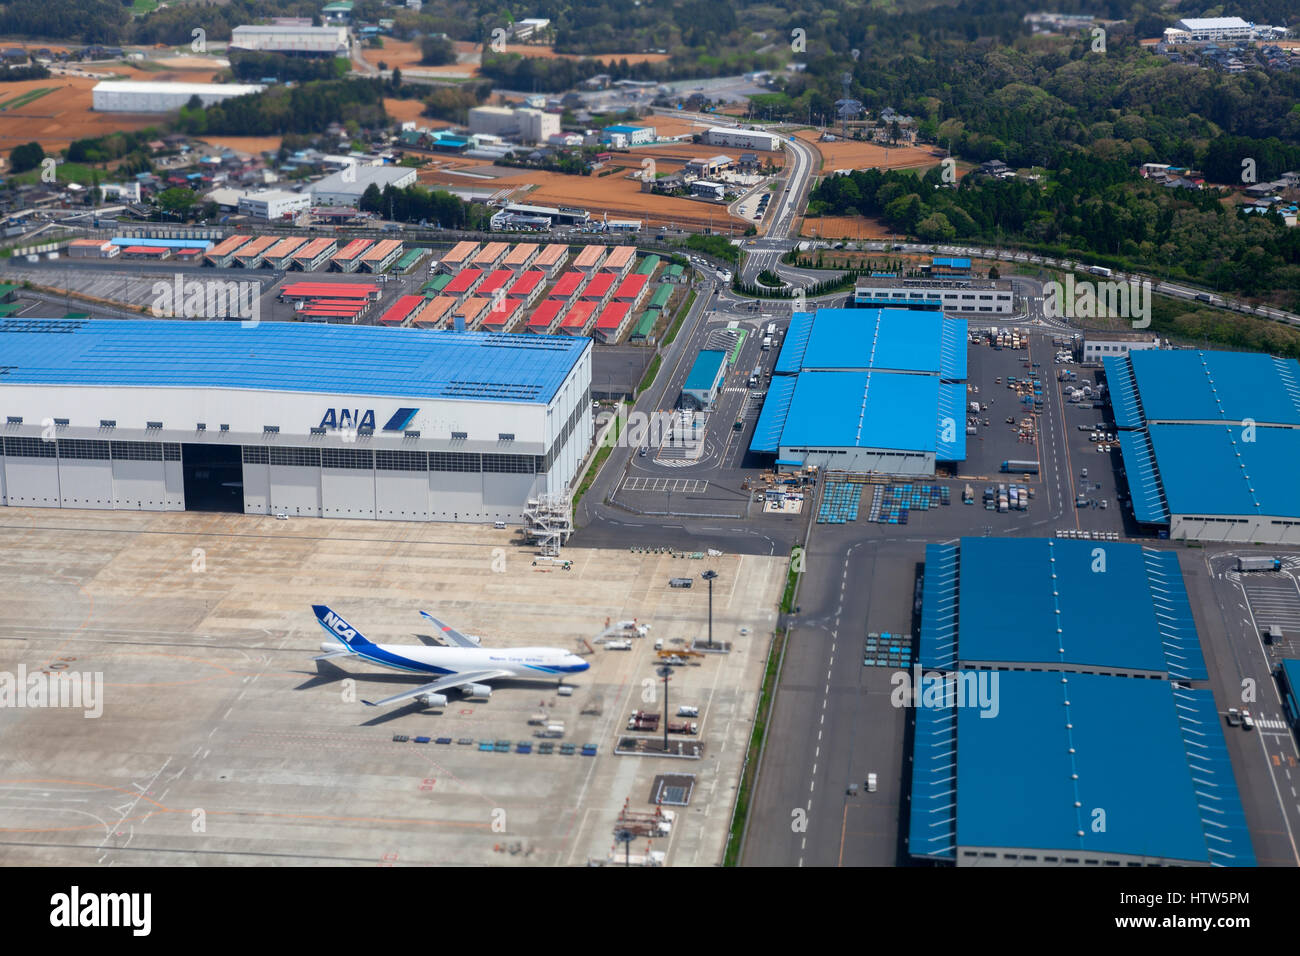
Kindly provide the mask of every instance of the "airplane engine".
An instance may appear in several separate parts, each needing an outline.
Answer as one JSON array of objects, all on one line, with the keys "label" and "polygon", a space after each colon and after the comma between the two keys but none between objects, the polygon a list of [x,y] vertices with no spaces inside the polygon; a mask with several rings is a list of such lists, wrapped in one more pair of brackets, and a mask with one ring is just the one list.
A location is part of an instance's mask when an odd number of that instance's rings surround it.
[{"label": "airplane engine", "polygon": [[465,697],[486,698],[490,698],[493,689],[487,685],[471,683],[463,686],[462,691]]},{"label": "airplane engine", "polygon": [[445,695],[433,693],[426,693],[417,696],[415,700],[423,706],[439,708],[447,706],[447,698]]},{"label": "airplane engine", "polygon": [[481,637],[474,635],[465,635],[467,639],[471,641],[474,645],[479,646],[481,645]]}]

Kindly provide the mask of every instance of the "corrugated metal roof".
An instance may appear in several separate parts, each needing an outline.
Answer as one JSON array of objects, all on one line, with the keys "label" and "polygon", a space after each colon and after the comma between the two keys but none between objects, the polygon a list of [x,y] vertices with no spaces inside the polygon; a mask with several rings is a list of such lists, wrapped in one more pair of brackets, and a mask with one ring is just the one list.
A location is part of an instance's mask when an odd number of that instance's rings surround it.
[{"label": "corrugated metal roof", "polygon": [[936,461],[945,462],[963,461],[966,456],[966,402],[967,398],[966,385],[962,383],[940,383],[938,395],[938,412],[936,424]]},{"label": "corrugated metal roof", "polygon": [[[961,541],[958,660],[967,664],[992,662],[1046,664],[1067,667],[1100,667],[1162,674],[1176,672],[1181,679],[1203,679],[1206,673],[1177,566],[1148,561],[1140,545],[1108,542],[1099,558],[1094,541],[1011,538],[965,538]],[[1159,615],[1179,623],[1167,633],[1160,625]],[[1166,654],[1176,648],[1174,659]]]},{"label": "corrugated metal roof", "polygon": [[1300,497],[1295,493],[1300,472],[1300,429],[1260,427],[1254,430],[1253,440],[1247,440],[1240,423],[1232,425],[1151,425],[1148,429],[1166,501],[1172,514],[1227,516],[1233,515],[1300,516]]},{"label": "corrugated metal roof", "polygon": [[930,452],[937,451],[936,416],[940,384],[937,376],[873,372],[804,372],[799,375],[781,441],[783,447],[807,447],[826,448],[855,447]]},{"label": "corrugated metal roof", "polygon": [[99,320],[75,325],[68,334],[51,335],[49,331],[68,329],[68,322],[0,321],[0,351],[10,369],[1,381],[8,385],[200,387],[317,392],[421,398],[474,398],[516,402],[548,402],[588,346],[588,340],[568,338],[266,322],[244,329],[240,323],[173,320]]},{"label": "corrugated metal roof", "polygon": [[683,390],[707,391],[713,387],[726,360],[727,352],[719,350],[702,350],[698,355],[687,377]]},{"label": "corrugated metal roof", "polygon": [[797,381],[796,377],[773,377],[771,381],[753,434],[751,438],[750,452],[766,454],[776,454],[779,450],[781,436],[785,426]]},{"label": "corrugated metal roof", "polygon": [[924,668],[953,669],[957,663],[957,634],[959,546],[952,544],[927,544],[922,586],[923,601],[919,636],[918,661]]},{"label": "corrugated metal roof", "polygon": [[792,312],[791,321],[786,332],[774,370],[774,375],[796,374],[802,369],[804,353],[812,333],[814,313],[809,311]]},{"label": "corrugated metal roof", "polygon": [[1149,437],[1145,431],[1131,431],[1125,430],[1118,433],[1125,470],[1129,486],[1135,518],[1140,524],[1168,525],[1170,515],[1155,462],[1155,457]]},{"label": "corrugated metal roof", "polygon": [[[980,707],[956,707],[958,749],[956,765],[957,847],[1020,848],[1059,852],[1081,859],[1088,854],[1122,854],[1195,863],[1250,866],[1255,864],[1211,691],[1179,689],[1166,682],[1071,674],[1065,683],[1058,672],[999,672],[998,715],[984,720]],[[1106,827],[1093,827],[1093,807],[1106,809]]]},{"label": "corrugated metal roof", "polygon": [[909,853],[916,857],[939,860],[954,860],[956,855],[957,790],[957,717],[954,708],[918,707],[916,711],[908,842]]},{"label": "corrugated metal roof", "polygon": [[1132,429],[1145,427],[1145,422],[1132,365],[1128,355],[1102,358],[1117,429]]},{"label": "corrugated metal roof", "polygon": [[1230,422],[1238,424],[1247,418],[1259,424],[1300,425],[1300,362],[1262,354],[1195,350],[1149,350],[1133,351],[1128,357],[1134,371],[1147,422]]}]

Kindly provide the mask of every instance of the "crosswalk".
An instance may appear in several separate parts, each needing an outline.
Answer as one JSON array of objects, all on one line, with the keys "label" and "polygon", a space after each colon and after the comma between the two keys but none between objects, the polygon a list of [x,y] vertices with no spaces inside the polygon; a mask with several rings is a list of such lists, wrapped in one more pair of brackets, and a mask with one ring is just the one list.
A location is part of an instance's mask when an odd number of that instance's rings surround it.
[{"label": "crosswalk", "polygon": [[1254,722],[1257,728],[1265,730],[1285,730],[1289,728],[1285,721],[1272,719],[1260,719],[1256,718]]}]

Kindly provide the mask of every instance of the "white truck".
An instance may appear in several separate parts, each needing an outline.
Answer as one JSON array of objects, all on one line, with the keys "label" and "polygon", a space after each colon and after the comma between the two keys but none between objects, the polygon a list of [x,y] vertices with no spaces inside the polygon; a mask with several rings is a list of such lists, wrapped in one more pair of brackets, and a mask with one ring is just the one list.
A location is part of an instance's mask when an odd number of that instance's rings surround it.
[{"label": "white truck", "polygon": [[606,641],[604,647],[608,650],[631,650],[632,646],[631,642],[627,640],[614,640],[610,641]]}]

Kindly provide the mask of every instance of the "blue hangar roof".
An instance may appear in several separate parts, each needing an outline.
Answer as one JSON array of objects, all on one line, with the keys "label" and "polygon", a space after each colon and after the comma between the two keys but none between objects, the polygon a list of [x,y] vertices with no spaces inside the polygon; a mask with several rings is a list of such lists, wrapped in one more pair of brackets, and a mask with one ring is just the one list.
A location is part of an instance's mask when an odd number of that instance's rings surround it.
[{"label": "blue hangar roof", "polygon": [[775,370],[779,375],[818,370],[871,370],[909,372],[937,375],[946,380],[957,380],[966,378],[967,323],[963,320],[945,319],[939,311],[892,309],[819,309],[814,312],[795,313],[785,338]]},{"label": "blue hangar roof", "polygon": [[[1212,692],[1178,687],[1169,682],[1098,675],[1000,671],[988,706],[961,706],[920,706],[917,712],[909,850],[915,856],[956,860],[968,847],[1060,853],[1062,861],[1082,863],[1092,854],[1130,855],[1148,860],[1251,867],[1256,863]],[[1098,826],[1097,808],[1105,810],[1104,826]]]},{"label": "blue hangar roof", "polygon": [[[1197,422],[1212,423],[1229,422],[1237,424],[1248,418],[1260,425],[1273,424],[1300,426],[1300,363],[1263,354],[1191,350],[1138,350],[1126,356],[1135,377],[1143,415],[1147,423]],[[1114,365],[1107,364],[1108,380]]]},{"label": "blue hangar roof", "polygon": [[0,323],[0,384],[251,389],[535,403],[548,403],[590,344],[586,338],[266,322],[244,329],[239,322],[168,320],[9,320]]},{"label": "blue hangar roof", "polygon": [[919,659],[923,666],[944,669],[981,664],[1051,664],[1065,670],[1096,668],[1189,680],[1206,679],[1207,673],[1176,555],[1132,544],[1032,538],[963,538],[958,545],[927,546]]},{"label": "blue hangar roof", "polygon": [[935,376],[872,372],[804,372],[795,378],[790,387],[774,378],[751,443],[751,450],[775,453],[780,447],[829,448],[853,447],[935,452],[938,460],[960,460],[965,454],[965,425],[961,410],[965,395],[965,385],[943,383]]},{"label": "blue hangar roof", "polygon": [[706,350],[699,353],[688,375],[683,388],[687,390],[698,391],[708,391],[715,385],[726,359],[727,352],[719,350]]},{"label": "blue hangar roof", "polygon": [[1253,442],[1245,440],[1239,421],[1229,425],[1152,425],[1147,428],[1169,512],[1182,515],[1247,515],[1300,517],[1300,496],[1296,492],[1300,463],[1300,429],[1256,426]]},{"label": "blue hangar roof", "polygon": [[1300,517],[1300,499],[1294,493],[1294,477],[1300,470],[1300,363],[1260,354],[1183,350],[1144,350],[1104,360],[1125,466],[1133,493],[1135,517],[1143,524],[1169,524],[1170,515]]},{"label": "blue hangar roof", "polygon": [[821,309],[793,314],[749,449],[755,453],[774,454],[782,447],[896,449],[917,452],[934,452],[937,461],[958,461],[965,458],[965,429],[967,322],[942,318],[942,313],[896,309]]}]

